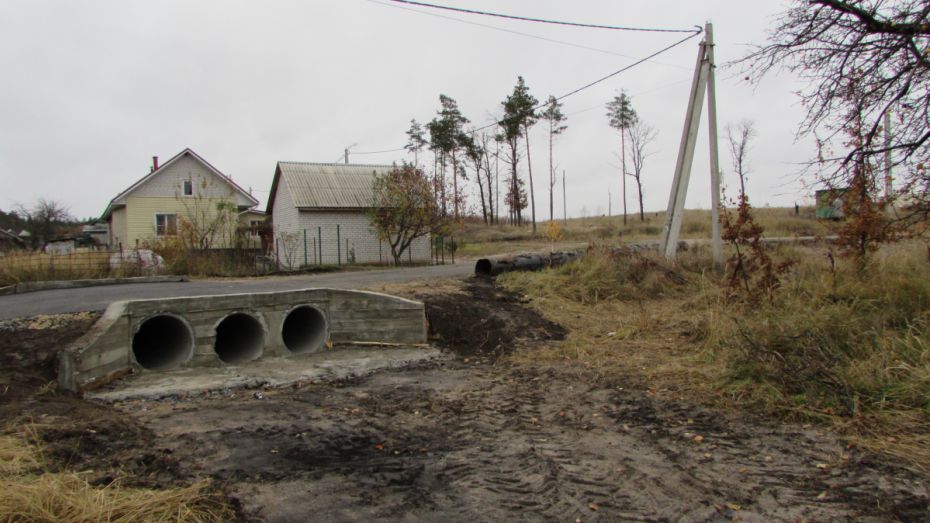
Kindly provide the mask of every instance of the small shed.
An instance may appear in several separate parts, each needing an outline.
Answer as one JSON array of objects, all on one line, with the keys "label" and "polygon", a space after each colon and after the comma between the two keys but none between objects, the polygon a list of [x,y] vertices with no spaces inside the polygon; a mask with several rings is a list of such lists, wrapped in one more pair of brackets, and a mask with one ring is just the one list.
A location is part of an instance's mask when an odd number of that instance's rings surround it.
[{"label": "small shed", "polygon": [[[290,268],[315,264],[363,263],[379,264],[392,262],[389,244],[381,241],[369,221],[367,214],[374,200],[373,187],[376,176],[386,174],[395,168],[391,165],[375,165],[296,162],[278,162],[273,179],[267,210],[268,215],[272,217],[275,250],[280,265]],[[431,259],[430,237],[424,236],[414,241],[403,259],[412,263],[428,263]]]},{"label": "small shed", "polygon": [[66,238],[58,238],[48,241],[43,248],[43,252],[49,254],[62,255],[71,254],[77,250],[79,238],[68,237]]}]

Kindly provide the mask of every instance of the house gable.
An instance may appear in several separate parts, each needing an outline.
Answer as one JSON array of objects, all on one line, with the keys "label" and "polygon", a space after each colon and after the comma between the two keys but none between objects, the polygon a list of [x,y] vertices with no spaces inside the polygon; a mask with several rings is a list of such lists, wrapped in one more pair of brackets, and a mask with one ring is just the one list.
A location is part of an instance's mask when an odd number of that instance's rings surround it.
[{"label": "house gable", "polygon": [[[207,198],[234,198],[237,206],[241,209],[249,208],[258,204],[257,200],[197,154],[188,148],[170,159],[157,169],[144,177],[114,198],[109,204],[103,215],[104,220],[116,209],[126,205],[130,197],[154,198],[177,198],[181,199],[194,197]],[[185,181],[190,184],[191,194],[185,195]]]}]

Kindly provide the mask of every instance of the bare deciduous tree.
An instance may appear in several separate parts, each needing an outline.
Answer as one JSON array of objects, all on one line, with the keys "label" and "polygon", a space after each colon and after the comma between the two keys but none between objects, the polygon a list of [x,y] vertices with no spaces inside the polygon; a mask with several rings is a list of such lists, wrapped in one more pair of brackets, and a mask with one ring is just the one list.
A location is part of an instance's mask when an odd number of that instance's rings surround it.
[{"label": "bare deciduous tree", "polygon": [[738,177],[740,185],[740,194],[745,195],[745,178],[748,173],[748,154],[751,140],[757,135],[752,120],[743,120],[735,126],[731,125],[727,126],[728,145],[730,150],[732,165],[735,173]]},{"label": "bare deciduous tree", "polygon": [[[807,113],[799,133],[817,136],[821,155],[811,166],[828,166],[827,179],[837,185],[852,183],[850,164],[878,160],[888,149],[895,152],[901,190],[927,203],[930,198],[930,175],[925,167],[930,156],[930,58],[926,51],[930,42],[930,3],[924,0],[794,0],[790,8],[779,18],[781,22],[770,31],[768,41],[741,60],[751,79],[758,81],[768,73],[782,69],[793,72],[807,83],[799,94]],[[845,141],[845,130],[859,125],[861,119],[861,140],[851,144]],[[886,114],[893,115],[893,129],[887,146],[883,139],[883,119]],[[824,145],[838,142],[845,152],[835,158]]]},{"label": "bare deciduous tree", "polygon": [[638,195],[639,211],[641,222],[645,221],[644,216],[644,212],[642,182],[642,176],[646,160],[653,153],[648,149],[654,141],[657,135],[657,131],[651,126],[641,121],[637,121],[629,130],[629,145],[631,156],[632,170],[629,174],[635,181],[637,185]]},{"label": "bare deciduous tree", "polygon": [[41,246],[46,242],[54,238],[63,227],[74,220],[66,206],[57,201],[40,198],[32,208],[27,208],[22,205],[17,205],[15,212],[26,221],[26,228],[32,236],[32,240],[36,245]]}]

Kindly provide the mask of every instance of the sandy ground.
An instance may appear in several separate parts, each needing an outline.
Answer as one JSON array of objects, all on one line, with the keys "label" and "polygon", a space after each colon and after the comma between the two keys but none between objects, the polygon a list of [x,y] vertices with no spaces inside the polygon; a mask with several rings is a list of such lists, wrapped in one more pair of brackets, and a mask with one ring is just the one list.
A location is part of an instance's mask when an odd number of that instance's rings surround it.
[{"label": "sandy ground", "polygon": [[109,404],[88,401],[50,389],[55,351],[89,327],[94,315],[42,318],[28,322],[0,322],[0,418],[35,423],[54,466],[87,472],[102,484],[123,473],[129,483],[156,487],[183,484],[206,477],[228,495],[243,520],[290,521],[833,521],[927,521],[930,517],[930,495],[925,478],[859,450],[814,427],[781,424],[739,412],[718,412],[698,406],[696,402],[655,397],[637,377],[598,379],[574,369],[535,365],[510,365],[497,358],[516,347],[559,342],[565,331],[525,308],[520,298],[475,280],[463,286],[414,286],[411,293],[426,300],[433,342],[445,350],[449,358],[378,372],[367,377],[273,389],[240,389]]}]

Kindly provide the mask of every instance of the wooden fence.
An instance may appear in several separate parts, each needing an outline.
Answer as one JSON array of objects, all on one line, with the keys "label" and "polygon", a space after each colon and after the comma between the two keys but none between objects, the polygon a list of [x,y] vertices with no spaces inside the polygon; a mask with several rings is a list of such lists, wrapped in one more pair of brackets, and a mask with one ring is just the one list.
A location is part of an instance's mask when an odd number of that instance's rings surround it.
[{"label": "wooden fence", "polygon": [[63,254],[37,253],[9,253],[5,255],[0,255],[0,284],[27,281],[102,277],[111,274],[109,262],[112,251],[86,251]]}]

